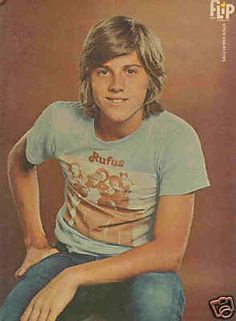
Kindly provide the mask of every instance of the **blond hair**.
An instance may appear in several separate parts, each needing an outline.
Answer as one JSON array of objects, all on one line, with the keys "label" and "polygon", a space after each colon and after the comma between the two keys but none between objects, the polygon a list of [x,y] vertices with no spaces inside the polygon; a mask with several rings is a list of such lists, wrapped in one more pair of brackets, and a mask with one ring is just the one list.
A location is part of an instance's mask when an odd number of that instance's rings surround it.
[{"label": "blond hair", "polygon": [[80,100],[84,109],[86,116],[91,117],[95,117],[96,110],[97,108],[93,98],[90,81],[90,75],[91,71],[108,61],[118,56],[124,55],[136,51],[139,58],[150,79],[149,84],[144,102],[144,117],[148,117],[152,114],[160,113],[163,109],[159,102],[159,98],[166,76],[164,65],[164,56],[160,40],[144,25],[129,17],[123,16],[117,16],[103,20],[90,29],[84,43],[80,63]]}]

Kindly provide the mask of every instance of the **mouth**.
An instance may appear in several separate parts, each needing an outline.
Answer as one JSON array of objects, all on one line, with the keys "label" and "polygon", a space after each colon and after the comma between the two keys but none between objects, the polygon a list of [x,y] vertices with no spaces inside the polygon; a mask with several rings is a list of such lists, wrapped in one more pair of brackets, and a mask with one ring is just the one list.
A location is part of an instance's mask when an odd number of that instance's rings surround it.
[{"label": "mouth", "polygon": [[110,103],[111,102],[115,104],[119,104],[124,102],[128,100],[128,98],[114,97],[106,97],[106,101],[107,99]]}]

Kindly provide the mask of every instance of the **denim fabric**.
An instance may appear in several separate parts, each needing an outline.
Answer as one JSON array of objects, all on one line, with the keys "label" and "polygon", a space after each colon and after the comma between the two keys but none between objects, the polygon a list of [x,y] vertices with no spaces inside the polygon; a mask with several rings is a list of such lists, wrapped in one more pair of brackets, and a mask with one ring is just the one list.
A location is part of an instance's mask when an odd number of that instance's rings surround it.
[{"label": "denim fabric", "polygon": [[[119,321],[181,321],[184,307],[184,297],[182,284],[177,273],[156,273],[145,273],[136,277],[123,282],[105,284],[93,286],[86,286],[79,288],[73,300],[64,310],[62,314],[58,317],[57,321],[79,321],[94,313],[106,320]],[[59,246],[60,252],[49,256],[30,268],[7,297],[3,305],[0,310],[0,321],[19,321],[21,315],[35,294],[39,291],[52,279],[63,270],[68,267],[100,259],[104,259],[104,256],[98,257],[94,257],[89,255],[68,253],[63,246]]]}]

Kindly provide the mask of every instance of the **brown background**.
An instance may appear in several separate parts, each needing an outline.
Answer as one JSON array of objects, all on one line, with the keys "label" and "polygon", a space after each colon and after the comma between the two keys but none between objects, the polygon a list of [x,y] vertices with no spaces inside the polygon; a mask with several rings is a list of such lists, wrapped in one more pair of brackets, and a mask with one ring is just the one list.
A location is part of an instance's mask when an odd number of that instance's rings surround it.
[{"label": "brown background", "polygon": [[[1,247],[0,294],[1,300],[15,282],[12,275],[24,257],[24,246],[19,222],[11,200],[7,180],[6,160],[10,148],[29,128],[47,104],[56,100],[76,100],[78,96],[78,72],[77,63],[83,40],[88,28],[101,19],[114,15],[126,15],[134,17],[151,27],[161,39],[165,50],[168,79],[162,98],[163,105],[169,110],[181,116],[193,125],[199,133],[206,157],[211,187],[197,193],[195,215],[190,241],[181,272],[186,291],[187,305],[185,316],[185,321],[212,321],[213,317],[208,306],[208,300],[226,294],[236,296],[235,211],[235,177],[236,150],[235,141],[235,82],[236,50],[235,46],[236,32],[235,24],[236,12],[227,25],[227,34],[228,54],[226,63],[221,63],[221,22],[209,19],[209,1],[155,0],[142,1],[106,0],[43,0],[9,0],[0,7],[1,40],[0,44],[1,66],[1,146],[2,150],[1,177],[1,218],[0,225]],[[63,180],[58,166],[55,161],[50,161],[40,167],[39,173],[42,183],[42,213],[45,229],[50,240],[54,239],[52,233],[57,209],[62,204],[63,190]]]}]

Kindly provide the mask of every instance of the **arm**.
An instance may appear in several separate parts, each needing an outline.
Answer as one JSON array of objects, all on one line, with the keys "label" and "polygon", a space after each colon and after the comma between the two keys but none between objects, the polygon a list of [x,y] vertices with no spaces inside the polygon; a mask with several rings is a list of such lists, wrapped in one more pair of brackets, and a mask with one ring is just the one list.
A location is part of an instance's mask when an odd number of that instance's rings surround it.
[{"label": "arm", "polygon": [[[161,196],[157,212],[157,220],[155,225],[154,240],[142,246],[130,250],[120,255],[101,260],[67,268],[56,277],[43,289],[32,300],[22,316],[21,321],[29,321],[33,315],[38,314],[35,320],[46,321],[55,321],[58,316],[72,299],[78,287],[80,286],[120,281],[147,272],[156,271],[158,272],[177,271],[181,265],[188,239],[193,215],[194,199],[194,194],[176,196]],[[59,294],[63,292],[63,297]],[[47,313],[50,308],[50,314]]]},{"label": "arm", "polygon": [[20,217],[21,224],[23,229],[25,245],[26,245],[27,253],[26,258],[21,268],[16,273],[16,275],[21,275],[33,264],[40,260],[48,254],[52,252],[46,239],[40,216],[39,203],[39,188],[37,174],[37,168],[27,161],[25,154],[27,136],[27,132],[16,144],[9,153],[8,164],[8,172],[9,182],[15,205]]},{"label": "arm", "polygon": [[65,272],[73,279],[77,286],[110,282],[115,282],[147,272],[158,271],[158,272],[177,271],[180,267],[185,251],[189,235],[193,215],[194,201],[194,194],[188,194],[177,196],[161,196],[157,212],[157,218],[154,231],[154,240],[144,245],[128,251],[120,255],[102,260],[81,265],[69,268]]}]

